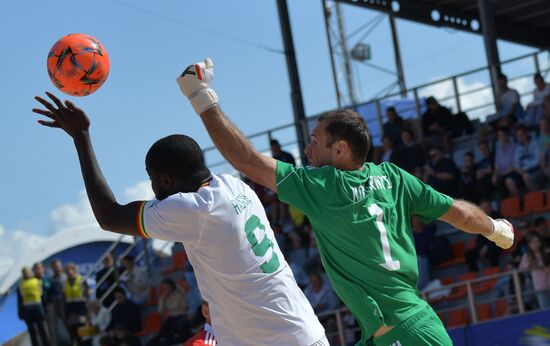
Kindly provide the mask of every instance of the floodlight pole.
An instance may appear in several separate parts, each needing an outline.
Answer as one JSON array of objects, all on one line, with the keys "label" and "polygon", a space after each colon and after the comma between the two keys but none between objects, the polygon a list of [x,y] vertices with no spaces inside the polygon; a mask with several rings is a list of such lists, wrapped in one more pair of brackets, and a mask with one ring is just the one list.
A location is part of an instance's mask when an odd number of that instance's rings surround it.
[{"label": "floodlight pole", "polygon": [[405,98],[407,97],[403,66],[401,56],[399,43],[398,39],[396,23],[395,18],[391,13],[389,19],[392,35],[396,65],[397,74],[400,91],[402,97]]},{"label": "floodlight pole", "polygon": [[306,141],[309,136],[307,132],[307,125],[301,89],[292,33],[287,4],[286,0],[277,0],[277,4],[280,24],[289,78],[291,86],[291,95],[296,132],[300,154],[302,165],[308,163],[304,153]]},{"label": "floodlight pole", "polygon": [[500,72],[500,62],[497,44],[497,37],[494,18],[490,2],[489,0],[478,0],[479,13],[480,17],[480,21],[485,47],[490,73],[492,87],[495,104],[497,103],[498,93],[498,86],[497,79]]}]

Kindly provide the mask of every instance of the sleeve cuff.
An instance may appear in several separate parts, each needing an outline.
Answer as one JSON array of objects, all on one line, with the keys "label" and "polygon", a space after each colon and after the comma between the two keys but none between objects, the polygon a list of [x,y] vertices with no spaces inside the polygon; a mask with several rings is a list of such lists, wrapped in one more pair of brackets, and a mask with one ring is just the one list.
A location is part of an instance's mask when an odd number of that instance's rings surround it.
[{"label": "sleeve cuff", "polygon": [[152,237],[149,235],[145,229],[144,220],[144,210],[147,202],[143,201],[138,209],[137,218],[136,222],[137,222],[138,235],[142,236],[141,237],[148,239]]}]

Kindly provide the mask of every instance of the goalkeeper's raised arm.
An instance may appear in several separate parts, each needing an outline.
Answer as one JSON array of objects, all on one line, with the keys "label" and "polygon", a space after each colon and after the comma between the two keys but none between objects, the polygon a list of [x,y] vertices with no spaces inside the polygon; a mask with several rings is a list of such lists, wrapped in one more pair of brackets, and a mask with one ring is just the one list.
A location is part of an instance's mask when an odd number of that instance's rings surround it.
[{"label": "goalkeeper's raised arm", "polygon": [[271,189],[276,192],[276,159],[263,155],[256,150],[249,141],[231,122],[225,115],[219,106],[217,94],[209,87],[214,75],[212,59],[207,58],[204,62],[200,62],[187,67],[177,79],[180,88],[184,95],[188,98],[196,113],[200,115],[207,130],[215,145],[226,160],[236,169],[247,176],[252,180]]}]

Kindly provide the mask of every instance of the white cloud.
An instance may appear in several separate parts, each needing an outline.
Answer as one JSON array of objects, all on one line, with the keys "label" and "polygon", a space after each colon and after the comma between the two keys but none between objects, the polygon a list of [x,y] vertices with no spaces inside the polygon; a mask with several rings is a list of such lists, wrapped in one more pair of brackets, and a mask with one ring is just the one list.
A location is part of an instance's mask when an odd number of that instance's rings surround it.
[{"label": "white cloud", "polygon": [[78,201],[72,204],[65,204],[54,209],[50,214],[51,227],[54,233],[71,228],[81,226],[83,225],[96,223],[92,210],[85,192],[81,192]]},{"label": "white cloud", "polygon": [[152,190],[150,180],[140,182],[124,191],[124,198],[126,202],[129,202],[137,200],[149,200],[154,198],[154,194]]},{"label": "white cloud", "polygon": [[0,278],[2,278],[5,274],[13,269],[13,267],[23,255],[37,248],[46,238],[44,237],[21,230],[15,230],[13,231],[7,230],[0,225]]}]

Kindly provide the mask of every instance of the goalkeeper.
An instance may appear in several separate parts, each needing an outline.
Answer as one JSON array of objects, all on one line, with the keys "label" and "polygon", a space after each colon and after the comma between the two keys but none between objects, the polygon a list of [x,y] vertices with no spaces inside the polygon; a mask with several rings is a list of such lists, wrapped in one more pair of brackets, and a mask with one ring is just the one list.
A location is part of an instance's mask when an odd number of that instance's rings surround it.
[{"label": "goalkeeper", "polygon": [[474,204],[461,200],[455,200],[433,189],[391,163],[376,164],[365,162],[371,143],[371,137],[367,126],[358,114],[349,110],[337,110],[322,114],[304,152],[313,167],[299,168],[260,154],[222,112],[216,93],[209,87],[213,76],[213,66],[210,58],[202,62],[191,65],[177,79],[179,86],[203,121],[209,134],[219,151],[234,167],[254,181],[275,191],[282,201],[299,209],[308,217],[313,227],[322,261],[334,289],[356,318],[362,330],[362,338],[358,344],[417,346],[426,345],[452,345],[451,341],[442,323],[427,302],[420,298],[417,286],[418,275],[417,262],[410,220],[412,215],[417,215],[427,222],[438,219],[468,233],[482,234],[502,248],[511,248],[514,238],[512,225],[506,220],[493,220]]}]

